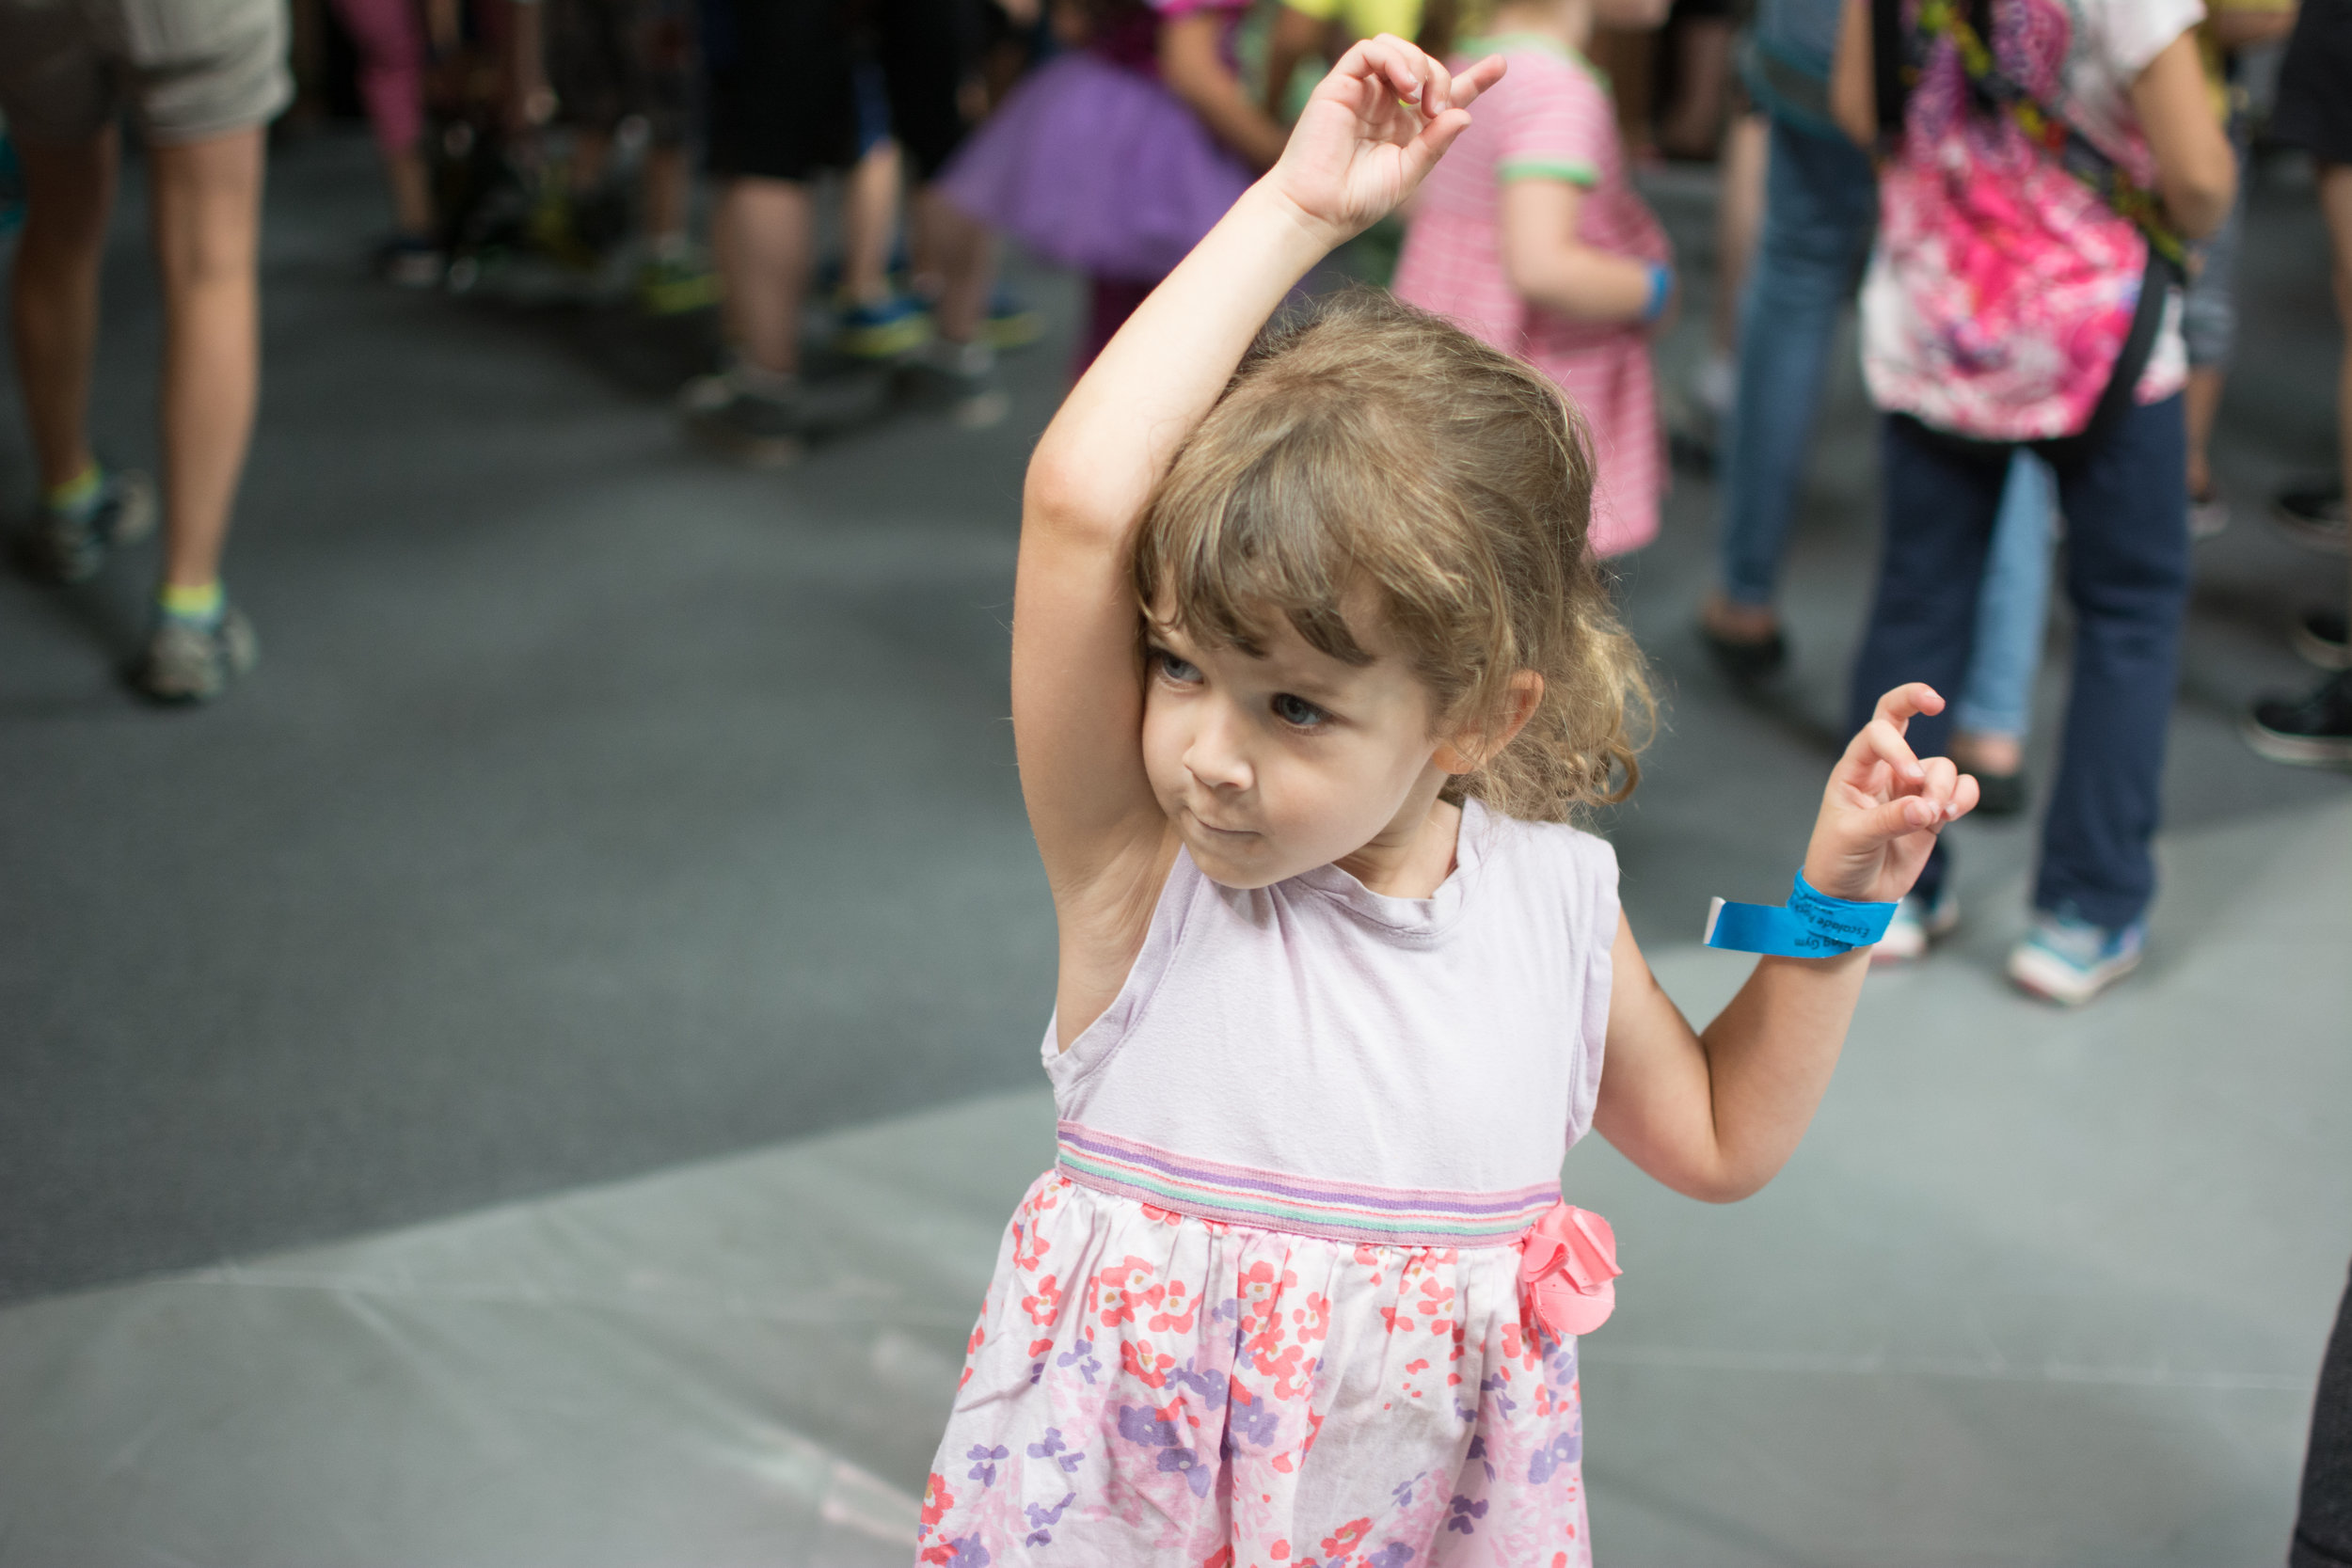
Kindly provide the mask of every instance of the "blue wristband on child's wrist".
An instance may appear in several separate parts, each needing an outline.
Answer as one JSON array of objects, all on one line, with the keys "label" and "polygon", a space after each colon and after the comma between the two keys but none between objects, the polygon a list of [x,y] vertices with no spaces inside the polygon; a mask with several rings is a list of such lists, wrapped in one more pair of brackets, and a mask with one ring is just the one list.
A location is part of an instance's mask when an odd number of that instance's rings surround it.
[{"label": "blue wristband on child's wrist", "polygon": [[1661,316],[1672,294],[1674,277],[1671,267],[1662,262],[1653,261],[1649,264],[1649,293],[1640,320],[1645,324],[1654,323]]},{"label": "blue wristband on child's wrist", "polygon": [[1814,890],[1799,869],[1788,905],[1777,908],[1712,900],[1703,942],[1712,948],[1771,955],[1810,958],[1835,957],[1857,947],[1874,944],[1883,937],[1899,906],[1894,902],[1859,902],[1832,897]]}]

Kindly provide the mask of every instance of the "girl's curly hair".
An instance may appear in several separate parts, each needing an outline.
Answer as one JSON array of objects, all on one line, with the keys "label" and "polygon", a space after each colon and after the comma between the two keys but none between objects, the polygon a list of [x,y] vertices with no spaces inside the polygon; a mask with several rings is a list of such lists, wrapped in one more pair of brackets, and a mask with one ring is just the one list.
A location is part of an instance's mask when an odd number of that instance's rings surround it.
[{"label": "girl's curly hair", "polygon": [[1550,379],[1442,320],[1368,288],[1332,295],[1269,325],[1154,492],[1138,528],[1130,571],[1137,601],[1208,641],[1258,652],[1268,616],[1283,616],[1308,644],[1350,665],[1372,662],[1343,608],[1372,603],[1430,691],[1447,736],[1486,736],[1485,751],[1509,723],[1512,675],[1532,669],[1544,678],[1539,705],[1521,733],[1447,789],[1524,820],[1562,820],[1631,794],[1655,711],[1640,653],[1621,625],[1587,539],[1595,473],[1582,420]]}]

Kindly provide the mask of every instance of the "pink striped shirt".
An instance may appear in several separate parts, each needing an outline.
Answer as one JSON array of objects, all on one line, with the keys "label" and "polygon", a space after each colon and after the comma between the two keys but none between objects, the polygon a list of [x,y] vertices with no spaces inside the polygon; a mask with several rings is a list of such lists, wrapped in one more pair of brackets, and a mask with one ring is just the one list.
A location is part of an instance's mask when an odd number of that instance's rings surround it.
[{"label": "pink striped shirt", "polygon": [[1526,359],[1553,378],[1579,406],[1590,429],[1598,475],[1591,536],[1596,552],[1605,556],[1635,549],[1656,536],[1665,467],[1647,331],[1637,325],[1576,322],[1528,302],[1511,287],[1502,255],[1502,187],[1518,179],[1561,179],[1583,188],[1575,238],[1593,248],[1647,261],[1670,261],[1672,248],[1658,221],[1629,182],[1608,86],[1589,64],[1549,39],[1514,36],[1469,42],[1454,69],[1490,53],[1507,56],[1509,72],[1474,108],[1472,123],[1424,183],[1392,287],[1399,298],[1448,316],[1486,341]]}]

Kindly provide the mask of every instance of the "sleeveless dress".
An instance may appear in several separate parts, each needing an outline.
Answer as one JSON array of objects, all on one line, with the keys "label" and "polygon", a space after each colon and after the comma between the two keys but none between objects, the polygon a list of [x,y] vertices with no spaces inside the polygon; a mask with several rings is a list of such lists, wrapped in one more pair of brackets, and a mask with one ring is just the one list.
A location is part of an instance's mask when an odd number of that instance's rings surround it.
[{"label": "sleeveless dress", "polygon": [[1599,1080],[1617,910],[1615,858],[1605,843],[1570,828],[1518,822],[1465,802],[1454,871],[1428,900],[1381,896],[1333,865],[1246,892],[1213,883],[1180,850],[1123,990],[1064,1053],[1049,1026],[1042,1053],[1059,1111],[1059,1160],[1022,1201],[1004,1240],[923,1505],[916,1560],[950,1568],[1073,1565],[1286,1568],[1564,1568],[1589,1563],[1575,1339],[1545,1330],[1520,1291],[1521,1240],[1556,1207],[1565,1151],[1589,1126]]}]

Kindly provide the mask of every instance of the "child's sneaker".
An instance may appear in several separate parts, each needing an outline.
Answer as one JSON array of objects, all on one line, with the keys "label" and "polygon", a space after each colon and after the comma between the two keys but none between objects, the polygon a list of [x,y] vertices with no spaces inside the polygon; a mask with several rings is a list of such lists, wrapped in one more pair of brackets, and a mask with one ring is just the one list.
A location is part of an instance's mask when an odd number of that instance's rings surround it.
[{"label": "child's sneaker", "polygon": [[686,314],[715,306],[720,299],[720,281],[715,271],[691,253],[656,254],[639,267],[634,287],[639,307],[645,314],[658,317]]},{"label": "child's sneaker", "polygon": [[915,350],[930,340],[933,329],[931,314],[918,299],[905,294],[894,294],[875,303],[846,303],[841,309],[834,345],[838,352],[850,356],[872,360],[893,360]]},{"label": "child's sneaker", "polygon": [[2037,911],[2031,929],[2010,954],[2006,971],[2015,986],[2034,996],[2065,1006],[2080,1006],[2138,966],[2144,946],[2146,927],[2144,918],[2119,929],[2108,929],[2076,918]]},{"label": "child's sneaker", "polygon": [[2274,697],[2257,701],[2244,721],[2242,734],[2249,746],[2261,755],[2277,762],[2307,766],[2352,766],[2352,672],[2339,672],[2302,698]]},{"label": "child's sneaker", "polygon": [[399,289],[428,290],[440,286],[448,268],[447,257],[441,247],[428,236],[398,234],[381,244],[374,253],[373,269],[382,280]]},{"label": "child's sneaker", "polygon": [[1940,888],[1932,903],[1915,893],[1902,897],[1883,937],[1872,949],[1871,959],[1873,966],[1912,962],[1925,957],[1933,942],[1950,934],[1960,924],[1960,908],[1955,890],[1947,883]]},{"label": "child's sneaker", "polygon": [[152,531],[156,515],[154,490],[145,473],[102,468],[93,493],[74,505],[43,501],[31,528],[20,538],[20,562],[28,576],[54,584],[80,584],[97,576],[113,547],[137,542]]},{"label": "child's sneaker", "polygon": [[135,683],[151,701],[183,705],[210,701],[221,695],[231,679],[247,674],[258,662],[258,641],[249,621],[234,606],[223,605],[217,616],[208,622],[169,614],[160,615],[147,651],[132,673]]},{"label": "child's sneaker", "polygon": [[2192,542],[2203,542],[2218,536],[2227,531],[2232,519],[2228,504],[2217,486],[2209,488],[2201,498],[2193,493],[2188,497],[2187,520],[2189,536]]},{"label": "child's sneaker", "polygon": [[1000,352],[1027,347],[1042,336],[1044,325],[1042,314],[1008,288],[999,283],[992,293],[981,335],[990,345]]},{"label": "child's sneaker", "polygon": [[842,378],[814,383],[739,363],[726,371],[694,379],[680,392],[679,408],[691,433],[753,467],[778,467],[798,460],[806,439],[842,430],[875,417],[882,410],[882,390],[873,378]]},{"label": "child's sneaker", "polygon": [[986,428],[1001,421],[1010,404],[997,379],[994,351],[985,341],[960,344],[935,338],[908,361],[905,379],[916,402],[946,401],[954,423],[968,429]]}]

